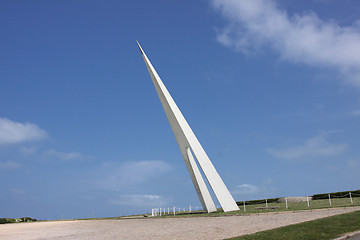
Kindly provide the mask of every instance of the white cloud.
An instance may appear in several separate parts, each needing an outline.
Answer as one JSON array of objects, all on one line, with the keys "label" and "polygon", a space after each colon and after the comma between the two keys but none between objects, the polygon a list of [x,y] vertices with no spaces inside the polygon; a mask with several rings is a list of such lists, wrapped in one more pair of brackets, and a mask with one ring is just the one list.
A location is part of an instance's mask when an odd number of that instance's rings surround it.
[{"label": "white cloud", "polygon": [[134,185],[141,184],[147,181],[152,178],[155,178],[169,171],[171,168],[169,164],[163,161],[155,160],[151,161],[131,161],[120,163],[108,163],[96,173],[102,175],[97,178],[100,179],[97,183],[98,187],[103,189],[107,189],[116,190],[124,186],[129,187]]},{"label": "white cloud", "polygon": [[0,169],[6,170],[10,170],[17,169],[23,167],[23,165],[19,163],[12,161],[8,161],[4,162],[0,162]]},{"label": "white cloud", "polygon": [[351,114],[356,116],[360,116],[360,109],[356,110],[354,110]]},{"label": "white cloud", "polygon": [[259,188],[257,186],[249,184],[241,184],[236,187],[234,191],[231,192],[234,194],[253,194],[258,192],[259,190]]},{"label": "white cloud", "polygon": [[5,118],[0,118],[0,145],[5,145],[16,144],[24,142],[32,141],[36,141],[44,139],[47,137],[47,132],[36,125],[31,123],[23,123],[15,122]]},{"label": "white cloud", "polygon": [[349,167],[352,169],[360,169],[360,161],[358,160],[351,159],[347,161],[348,168]]},{"label": "white cloud", "polygon": [[314,137],[307,140],[302,144],[298,146],[295,146],[284,149],[276,149],[272,148],[268,149],[268,153],[278,158],[287,159],[301,159],[318,157],[331,156],[337,155],[343,152],[347,149],[347,145],[344,143],[337,144],[329,143],[326,138],[328,134],[323,133],[319,135]]},{"label": "white cloud", "polygon": [[26,199],[26,201],[35,201],[39,199],[35,196],[31,195],[32,194],[24,190],[20,189],[13,188],[10,190],[10,194],[17,199]]},{"label": "white cloud", "polygon": [[54,150],[49,150],[44,153],[45,157],[50,158],[54,158],[58,160],[64,161],[79,160],[87,158],[83,155],[77,152],[62,152]]},{"label": "white cloud", "polygon": [[269,185],[273,185],[274,183],[274,182],[273,178],[269,177],[264,180],[264,184]]},{"label": "white cloud", "polygon": [[154,160],[152,161],[132,161],[126,162],[121,164],[117,170],[116,174],[118,177],[125,178],[127,182],[142,182],[149,179],[149,178],[154,177],[169,171],[171,166],[167,163],[163,161],[158,160]]},{"label": "white cloud", "polygon": [[112,205],[118,205],[139,206],[151,206],[155,207],[157,206],[164,205],[166,201],[165,200],[162,196],[158,195],[149,195],[145,194],[143,195],[129,194],[126,194],[122,195],[118,196],[120,197],[109,199],[108,203]]},{"label": "white cloud", "polygon": [[20,147],[19,149],[22,154],[25,155],[31,155],[36,153],[37,152],[37,148],[35,146],[27,147],[23,146],[25,147]]},{"label": "white cloud", "polygon": [[322,66],[334,68],[349,81],[360,87],[360,29],[359,24],[355,22],[353,26],[349,26],[343,27],[332,21],[327,22],[322,20],[313,12],[301,15],[297,14],[290,16],[272,0],[212,0],[213,7],[219,11],[228,20],[229,24],[221,30],[218,30],[217,40],[225,46],[233,48],[244,53],[257,52],[261,47],[268,46],[280,55],[283,60],[317,66]]},{"label": "white cloud", "polygon": [[17,189],[13,188],[10,192],[14,195],[19,196],[23,196],[27,194],[27,192],[26,191],[21,189]]}]

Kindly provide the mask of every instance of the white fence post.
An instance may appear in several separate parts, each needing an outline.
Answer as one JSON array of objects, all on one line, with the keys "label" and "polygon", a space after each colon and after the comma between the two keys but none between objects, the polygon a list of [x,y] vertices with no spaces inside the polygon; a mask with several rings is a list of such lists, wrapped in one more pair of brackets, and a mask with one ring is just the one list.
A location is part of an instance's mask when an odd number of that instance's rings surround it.
[{"label": "white fence post", "polygon": [[328,194],[329,198],[329,203],[331,207],[332,205],[331,200],[330,193]]},{"label": "white fence post", "polygon": [[154,216],[154,209],[152,209],[152,216]]},{"label": "white fence post", "polygon": [[244,212],[246,212],[246,208],[245,201],[243,201],[244,208]]},{"label": "white fence post", "polygon": [[173,209],[173,213],[175,217],[176,211],[176,209],[174,205]]},{"label": "white fence post", "polygon": [[288,209],[288,205],[287,196],[285,199],[286,207],[286,209]]},{"label": "white fence post", "polygon": [[349,192],[350,196],[350,201],[352,205],[353,203],[351,192]]},{"label": "white fence post", "polygon": [[309,197],[307,195],[307,205],[309,209]]},{"label": "white fence post", "polygon": [[163,208],[160,208],[160,212],[159,210],[160,214],[161,217],[162,209]]},{"label": "white fence post", "polygon": [[266,198],[266,208],[268,208],[268,203]]},{"label": "white fence post", "polygon": [[190,214],[192,210],[191,205],[190,204],[189,209]]}]

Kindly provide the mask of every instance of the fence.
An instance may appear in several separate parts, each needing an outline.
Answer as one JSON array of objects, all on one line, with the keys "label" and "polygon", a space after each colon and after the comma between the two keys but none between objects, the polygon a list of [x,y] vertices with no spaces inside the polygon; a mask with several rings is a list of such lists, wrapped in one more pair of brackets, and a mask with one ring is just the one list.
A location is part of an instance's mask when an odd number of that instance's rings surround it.
[{"label": "fence", "polygon": [[277,209],[281,211],[286,210],[293,210],[312,209],[323,208],[349,206],[356,205],[360,205],[360,194],[352,192],[348,192],[342,195],[336,194],[326,194],[326,198],[322,197],[321,199],[314,199],[311,197],[305,197],[300,201],[295,202],[291,201],[287,198],[284,199],[284,202],[274,201],[274,199],[269,200],[269,199],[260,200],[252,201],[247,201],[237,202],[240,209],[245,212],[260,212],[264,210],[273,210]]},{"label": "fence", "polygon": [[[342,192],[342,196],[338,193],[330,193],[318,195],[317,194],[318,198],[308,197],[302,198],[305,200],[298,202],[293,202],[288,200],[291,198],[285,198],[285,202],[279,203],[279,198],[274,198],[259,200],[237,202],[241,212],[245,212],[252,213],[260,212],[266,210],[274,210],[276,209],[280,211],[293,210],[315,209],[322,208],[349,206],[360,206],[360,191],[353,191],[351,192]],[[186,208],[175,207],[161,208],[153,208],[151,216],[157,216],[187,214],[199,213],[204,211],[202,208],[190,206]]]},{"label": "fence", "polygon": [[151,216],[158,216],[171,215],[175,216],[177,214],[186,214],[199,212],[200,211],[198,210],[203,211],[202,208],[196,207],[192,207],[190,204],[188,208],[175,207],[159,208],[152,208]]}]

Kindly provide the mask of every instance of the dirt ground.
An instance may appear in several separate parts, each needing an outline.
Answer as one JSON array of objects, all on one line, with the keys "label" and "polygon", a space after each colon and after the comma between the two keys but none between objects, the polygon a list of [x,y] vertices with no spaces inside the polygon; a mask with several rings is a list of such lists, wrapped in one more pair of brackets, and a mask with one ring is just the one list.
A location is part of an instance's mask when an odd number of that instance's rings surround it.
[{"label": "dirt ground", "polygon": [[252,214],[244,216],[201,217],[153,218],[110,220],[85,220],[63,221],[53,221],[28,223],[6,224],[0,225],[0,239],[8,240],[15,239],[223,239],[248,234],[279,227],[298,223],[349,212],[360,210],[360,207],[350,207],[346,208],[339,208],[316,210],[293,212],[287,212]]}]

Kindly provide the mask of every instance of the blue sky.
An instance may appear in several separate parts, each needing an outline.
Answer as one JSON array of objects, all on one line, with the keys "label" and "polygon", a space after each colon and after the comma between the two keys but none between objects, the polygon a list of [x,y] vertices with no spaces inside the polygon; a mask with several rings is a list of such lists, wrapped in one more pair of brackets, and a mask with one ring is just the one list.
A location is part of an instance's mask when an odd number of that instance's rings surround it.
[{"label": "blue sky", "polygon": [[237,202],[250,199],[286,196],[303,196],[326,192],[359,189],[360,153],[359,147],[360,137],[360,3],[356,1],[315,0],[299,1],[271,0],[237,1],[233,0],[193,1],[16,1],[0,2],[0,185],[1,217],[17,217],[28,216],[45,219],[115,216],[148,212],[155,207],[186,206],[200,206],[196,193],[136,43],[138,40],[178,105]]}]

